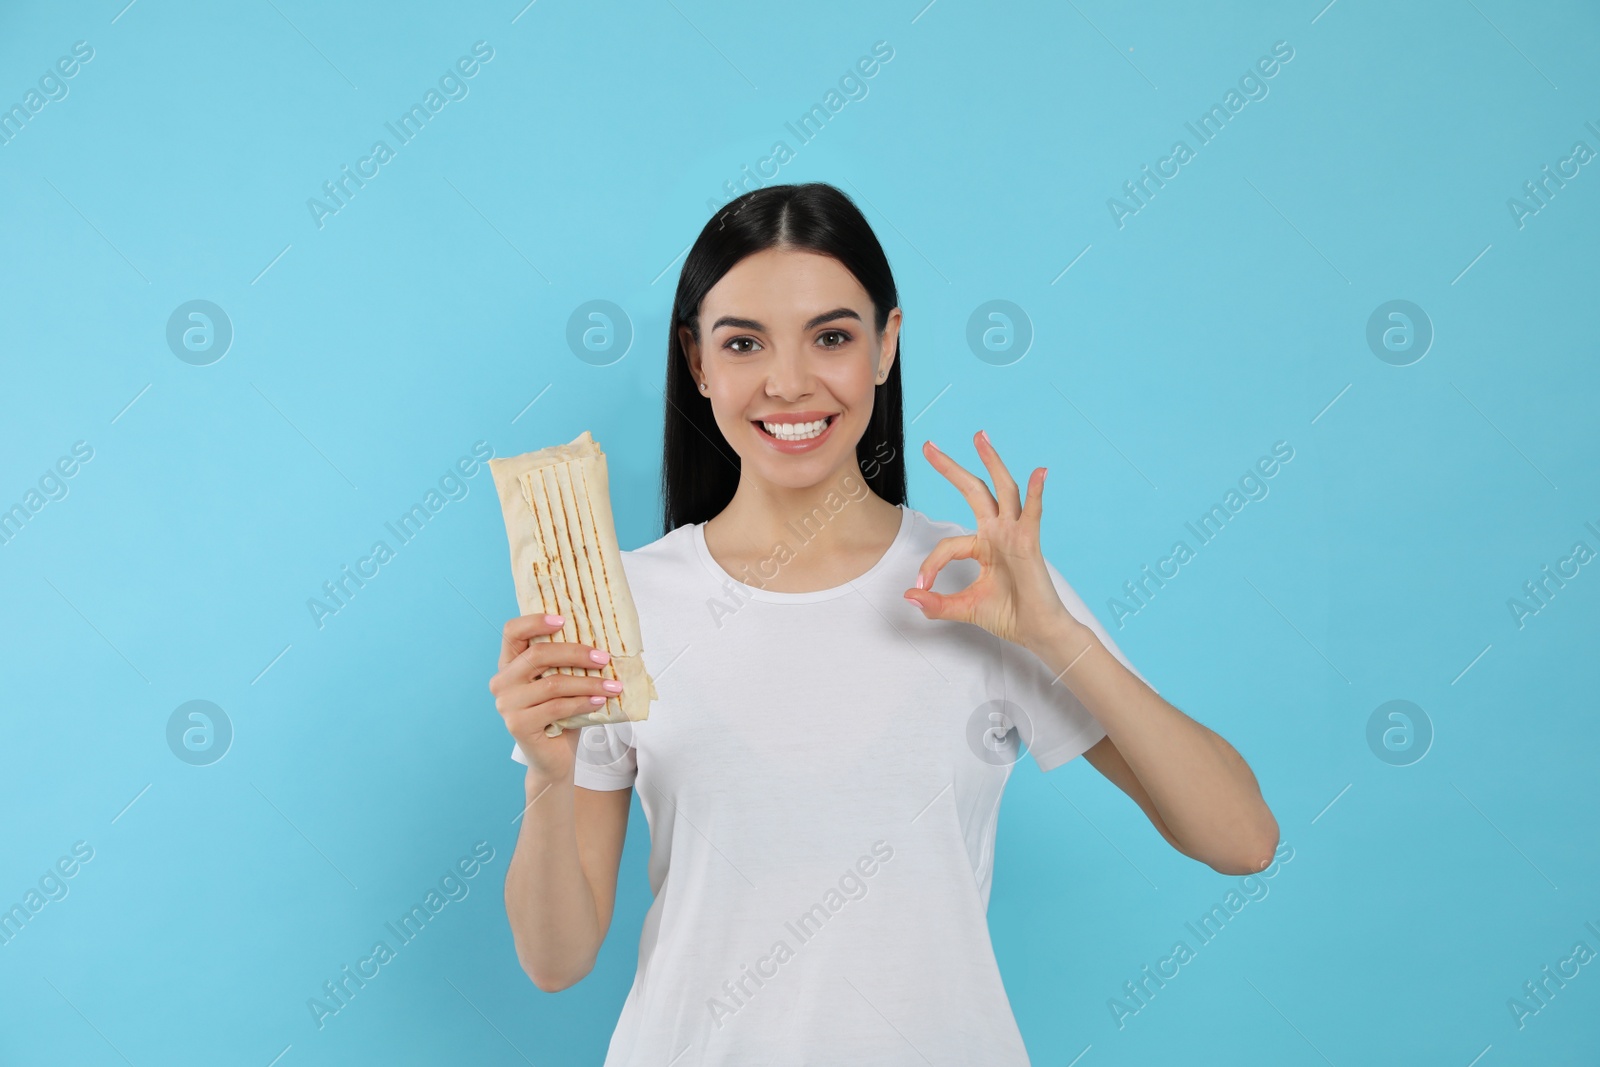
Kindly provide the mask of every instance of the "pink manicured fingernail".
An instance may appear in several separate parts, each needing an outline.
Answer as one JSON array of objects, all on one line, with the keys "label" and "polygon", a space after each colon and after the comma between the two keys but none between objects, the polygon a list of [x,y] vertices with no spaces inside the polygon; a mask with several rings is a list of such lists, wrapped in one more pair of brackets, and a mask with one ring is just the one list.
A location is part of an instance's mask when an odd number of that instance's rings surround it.
[{"label": "pink manicured fingernail", "polygon": [[986,431],[987,430],[980,430],[979,435],[985,443],[991,443]]},{"label": "pink manicured fingernail", "polygon": [[561,615],[547,614],[543,618],[546,625],[553,626],[560,626],[565,622]]},{"label": "pink manicured fingernail", "polygon": [[925,580],[921,573],[919,572],[915,585],[918,590],[926,589]]},{"label": "pink manicured fingernail", "polygon": [[620,693],[624,687],[621,682],[613,680],[606,680],[602,682],[602,688],[612,693]]},{"label": "pink manicured fingernail", "polygon": [[590,704],[597,705],[605,704],[608,698],[596,695],[589,698]]},{"label": "pink manicured fingernail", "polygon": [[589,658],[595,663],[603,665],[609,661],[610,655],[608,651],[597,649],[592,649],[589,654]]}]

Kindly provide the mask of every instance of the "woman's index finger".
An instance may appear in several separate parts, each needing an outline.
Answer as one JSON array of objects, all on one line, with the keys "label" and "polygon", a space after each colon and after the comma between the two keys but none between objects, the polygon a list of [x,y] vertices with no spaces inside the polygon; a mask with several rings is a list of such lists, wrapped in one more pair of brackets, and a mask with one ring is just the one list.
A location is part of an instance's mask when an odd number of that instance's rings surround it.
[{"label": "woman's index finger", "polygon": [[925,442],[925,452],[931,464],[945,476],[963,495],[977,518],[994,517],[998,512],[998,506],[985,481],[968,471],[937,447],[930,441]]},{"label": "woman's index finger", "polygon": [[533,614],[520,616],[508,622],[502,632],[502,645],[499,664],[502,668],[527,649],[536,637],[547,636],[559,631],[563,622],[561,616],[546,614]]}]

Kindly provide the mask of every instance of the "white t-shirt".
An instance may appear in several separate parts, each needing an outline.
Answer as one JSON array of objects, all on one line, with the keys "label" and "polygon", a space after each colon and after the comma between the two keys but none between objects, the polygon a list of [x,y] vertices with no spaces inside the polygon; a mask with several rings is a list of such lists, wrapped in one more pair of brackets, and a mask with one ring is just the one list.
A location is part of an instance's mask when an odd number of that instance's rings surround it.
[{"label": "white t-shirt", "polygon": [[[621,557],[641,624],[646,663],[660,694],[645,721],[582,728],[575,785],[600,790],[636,787],[652,834],[648,874],[654,897],[643,924],[636,975],[611,1040],[604,1067],[686,1065],[1024,1065],[1029,1062],[993,954],[986,918],[999,804],[1012,765],[1025,748],[1045,772],[1069,761],[1106,735],[1101,726],[1037,656],[974,625],[928,620],[902,595],[939,539],[974,532],[903,507],[899,532],[886,554],[860,578],[832,589],[800,593],[766,591],[734,580],[709,555],[701,524],[687,525]],[[1053,564],[1047,568],[1064,605],[1131,671],[1132,666]],[[977,577],[977,562],[957,559],[941,571],[933,589],[952,593]],[[789,547],[797,559],[811,534],[797,526]],[[789,556],[766,569],[768,580]]]}]

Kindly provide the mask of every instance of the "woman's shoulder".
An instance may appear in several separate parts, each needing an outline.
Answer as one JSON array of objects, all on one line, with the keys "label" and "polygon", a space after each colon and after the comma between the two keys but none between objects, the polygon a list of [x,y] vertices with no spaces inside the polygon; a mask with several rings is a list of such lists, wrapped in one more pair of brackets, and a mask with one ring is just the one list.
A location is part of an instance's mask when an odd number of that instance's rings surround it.
[{"label": "woman's shoulder", "polygon": [[907,505],[902,506],[911,514],[911,524],[910,535],[915,540],[932,544],[948,537],[969,535],[976,532],[976,527],[969,527],[953,521],[937,519]]},{"label": "woman's shoulder", "polygon": [[694,555],[693,539],[694,527],[687,524],[678,527],[662,536],[632,549],[620,549],[620,556],[630,581],[644,580],[667,575],[681,568],[684,563],[693,561]]},{"label": "woman's shoulder", "polygon": [[634,548],[621,550],[623,556],[648,561],[671,556],[682,552],[689,547],[694,528],[690,523],[680,526],[653,540],[640,545]]}]

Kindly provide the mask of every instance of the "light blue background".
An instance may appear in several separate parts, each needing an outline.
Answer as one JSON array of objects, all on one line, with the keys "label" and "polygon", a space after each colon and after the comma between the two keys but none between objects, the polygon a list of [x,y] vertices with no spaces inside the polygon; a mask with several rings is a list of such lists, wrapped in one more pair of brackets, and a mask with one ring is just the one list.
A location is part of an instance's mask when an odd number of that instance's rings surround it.
[{"label": "light blue background", "polygon": [[[595,974],[561,995],[541,994],[517,967],[500,894],[522,800],[520,770],[486,687],[514,600],[501,517],[485,470],[320,630],[305,606],[480,440],[506,456],[592,432],[608,451],[622,546],[655,539],[666,315],[681,255],[737,176],[782,138],[797,152],[775,181],[830,180],[857,198],[887,249],[901,288],[912,507],[969,523],[963,499],[915,451],[929,437],[976,470],[971,434],[986,427],[1015,474],[1047,464],[1046,551],[1165,697],[1230,740],[1252,764],[1295,858],[1122,1029],[1107,1005],[1236,882],[1172,851],[1128,800],[1080,760],[1046,777],[1024,759],[1004,806],[989,922],[1009,993],[1035,1063],[1532,1064],[1592,1062],[1600,1043],[1600,964],[1591,963],[1520,1030],[1506,1003],[1600,925],[1595,705],[1600,564],[1590,563],[1520,629],[1506,603],[1581,540],[1600,550],[1595,303],[1600,164],[1589,164],[1519,229],[1506,202],[1580,140],[1600,150],[1599,17],[1591,5],[1476,0],[1213,5],[822,3],[775,9],[711,2],[342,5],[101,0],[0,11],[0,105],[18,101],[80,39],[95,55],[1,152],[1,507],[11,507],[80,439],[94,455],[0,552],[4,758],[0,905],[15,903],[78,840],[95,855],[0,953],[0,1062],[97,1064],[599,1063],[632,974],[645,907],[646,824],[634,805],[615,920]],[[305,1004],[481,840],[495,859],[321,1031]],[[322,229],[305,206],[479,39],[495,58]],[[1142,611],[1117,627],[1107,604],[1280,440],[1295,457]],[[1122,229],[1106,205],[1280,40],[1295,58]],[[224,759],[196,768],[167,748],[167,718],[192,698],[220,704],[236,732]],[[1367,347],[1367,317],[1395,298],[1421,305],[1437,333],[1421,361],[1394,367]],[[1368,716],[1392,698],[1419,704],[1436,733],[1423,760],[1391,767],[1367,746]],[[195,367],[167,348],[167,317],[194,298],[221,305],[235,332],[224,359]],[[607,367],[577,359],[565,341],[569,315],[596,298],[626,309],[633,346]],[[1036,334],[1024,358],[996,366],[967,347],[968,316],[995,298],[1019,304]],[[807,145],[785,130],[880,40],[895,54]]]}]

